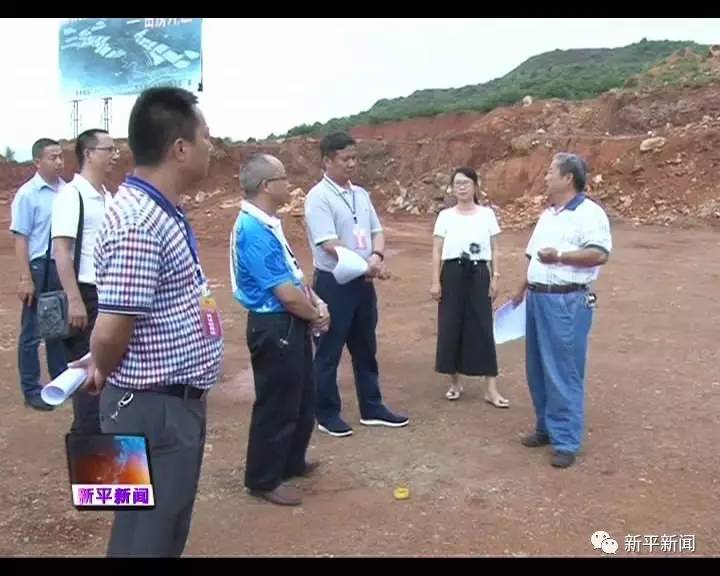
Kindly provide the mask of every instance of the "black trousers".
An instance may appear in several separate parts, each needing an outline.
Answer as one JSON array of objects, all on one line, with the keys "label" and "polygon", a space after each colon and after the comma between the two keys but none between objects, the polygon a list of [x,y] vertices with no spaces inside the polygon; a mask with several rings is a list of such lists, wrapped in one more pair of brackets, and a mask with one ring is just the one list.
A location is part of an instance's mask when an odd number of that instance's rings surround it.
[{"label": "black trousers", "polygon": [[318,421],[322,424],[340,415],[342,406],[338,387],[337,374],[343,350],[346,344],[351,356],[357,395],[361,418],[372,419],[384,410],[379,383],[379,369],[377,359],[376,329],[378,321],[377,298],[374,284],[362,277],[340,286],[331,273],[315,270],[314,291],[327,303],[331,318],[330,330],[318,339],[314,367],[317,394],[316,413]]},{"label": "black trousers", "polygon": [[252,412],[246,461],[245,484],[248,489],[259,491],[272,491],[285,479],[301,473],[306,465],[305,456],[314,425],[315,392],[312,369],[312,342],[308,323],[287,313],[267,314],[249,313],[247,328],[247,343],[251,356],[256,397]]},{"label": "black trousers", "polygon": [[460,259],[445,261],[442,266],[441,275],[441,299],[438,309],[438,333],[436,353],[436,372],[444,374],[460,374],[468,376],[487,376],[494,377],[498,375],[498,367],[494,337],[492,302],[489,295],[490,277],[487,262],[474,262]]},{"label": "black trousers", "polygon": [[129,391],[106,384],[100,396],[100,408],[103,433],[145,435],[148,441],[156,507],[151,510],[121,510],[115,512],[107,553],[108,557],[180,557],[184,550],[191,526],[191,520],[201,471],[206,435],[206,397],[199,399],[188,399],[147,391]]},{"label": "black trousers", "polygon": [[[90,351],[90,337],[98,315],[98,298],[96,286],[91,284],[80,283],[78,287],[87,312],[88,321],[86,327],[64,340],[65,358],[68,363],[80,359]],[[94,396],[88,393],[84,388],[80,388],[72,395],[74,418],[70,431],[72,433],[89,434],[100,433],[99,408],[99,396]]]}]

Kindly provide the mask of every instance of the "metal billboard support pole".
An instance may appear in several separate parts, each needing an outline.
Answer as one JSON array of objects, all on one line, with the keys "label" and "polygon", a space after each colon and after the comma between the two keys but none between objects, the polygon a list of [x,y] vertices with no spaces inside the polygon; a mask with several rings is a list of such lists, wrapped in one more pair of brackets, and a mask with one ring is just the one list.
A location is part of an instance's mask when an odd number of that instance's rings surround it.
[{"label": "metal billboard support pole", "polygon": [[111,119],[112,109],[112,98],[107,97],[103,99],[104,104],[103,109],[103,128],[108,132],[110,132]]},{"label": "metal billboard support pole", "polygon": [[72,103],[71,121],[73,125],[73,139],[76,139],[79,133],[79,100],[73,100]]}]

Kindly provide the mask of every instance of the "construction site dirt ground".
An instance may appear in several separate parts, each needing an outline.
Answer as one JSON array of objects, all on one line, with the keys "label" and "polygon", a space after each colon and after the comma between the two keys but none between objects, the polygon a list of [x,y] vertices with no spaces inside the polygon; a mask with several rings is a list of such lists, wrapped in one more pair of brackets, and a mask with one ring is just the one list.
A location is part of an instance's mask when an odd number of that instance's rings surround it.
[{"label": "construction site dirt ground", "polygon": [[[713,230],[614,226],[615,252],[596,287],[600,300],[591,337],[586,396],[587,441],[575,467],[560,472],[550,467],[550,449],[524,449],[518,438],[532,429],[534,418],[524,374],[524,344],[520,341],[499,346],[501,391],[511,400],[510,410],[499,410],[484,402],[482,384],[466,383],[466,395],[456,404],[445,400],[446,383],[433,372],[436,308],[429,296],[431,219],[387,218],[388,262],[395,278],[378,285],[380,308],[378,334],[382,387],[389,407],[410,414],[411,425],[403,430],[370,429],[360,426],[349,361],[345,356],[340,375],[345,418],[356,428],[351,438],[333,439],[315,432],[308,456],[323,462],[318,476],[297,482],[306,494],[302,508],[280,508],[251,498],[243,488],[244,461],[253,390],[245,338],[245,312],[231,297],[228,277],[227,230],[200,226],[201,253],[223,312],[226,348],[222,379],[210,397],[206,455],[186,555],[400,555],[404,556],[485,555],[602,555],[589,541],[594,531],[605,530],[621,545],[617,555],[650,555],[648,545],[634,553],[624,551],[625,536],[632,536],[693,535],[696,555],[720,555],[720,468],[719,271],[720,234]],[[16,344],[20,308],[15,289],[18,272],[9,234],[0,241],[1,291],[0,364],[4,375],[0,408],[0,556],[104,555],[111,519],[110,513],[76,511],[71,507],[64,443],[72,412],[69,404],[47,414],[23,407],[16,374]],[[508,298],[523,274],[527,232],[508,232],[502,236],[500,303]],[[292,237],[306,270],[310,270],[307,246],[295,230]],[[394,501],[393,489],[399,485],[410,488],[409,500]],[[2,229],[8,226],[7,207],[0,216]]]}]

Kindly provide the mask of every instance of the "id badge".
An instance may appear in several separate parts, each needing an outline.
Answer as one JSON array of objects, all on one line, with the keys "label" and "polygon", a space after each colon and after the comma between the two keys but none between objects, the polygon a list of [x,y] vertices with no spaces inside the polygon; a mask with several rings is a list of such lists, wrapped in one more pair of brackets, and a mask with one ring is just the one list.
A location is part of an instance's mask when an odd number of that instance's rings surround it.
[{"label": "id badge", "polygon": [[214,340],[222,338],[222,328],[215,300],[209,290],[205,289],[200,298],[200,309],[202,326],[204,335],[207,339]]},{"label": "id badge", "polygon": [[597,308],[597,296],[595,293],[589,292],[586,295],[586,305],[589,309],[593,309]]},{"label": "id badge", "polygon": [[360,250],[367,250],[367,236],[365,230],[358,225],[356,225],[354,229],[354,234],[356,241],[356,248]]}]

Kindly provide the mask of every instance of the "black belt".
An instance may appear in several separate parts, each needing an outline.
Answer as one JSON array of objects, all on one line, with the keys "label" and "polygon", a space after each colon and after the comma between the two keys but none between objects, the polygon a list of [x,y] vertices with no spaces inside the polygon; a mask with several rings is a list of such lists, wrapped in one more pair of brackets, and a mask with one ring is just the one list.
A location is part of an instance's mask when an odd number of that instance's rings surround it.
[{"label": "black belt", "polygon": [[453,258],[455,259],[450,259],[443,261],[445,262],[465,264],[488,264],[488,260],[475,260],[468,258]]},{"label": "black belt", "polygon": [[169,395],[185,399],[200,399],[204,397],[208,391],[194,387],[185,385],[171,385],[148,390],[160,394]]},{"label": "black belt", "polygon": [[528,290],[539,293],[562,294],[566,294],[579,291],[586,291],[589,287],[586,285],[578,284],[556,285],[548,285],[535,283],[528,285]]},{"label": "black belt", "polygon": [[275,322],[284,322],[288,321],[291,317],[291,313],[283,311],[263,313],[250,310],[247,315],[259,320],[266,321],[270,323]]}]

